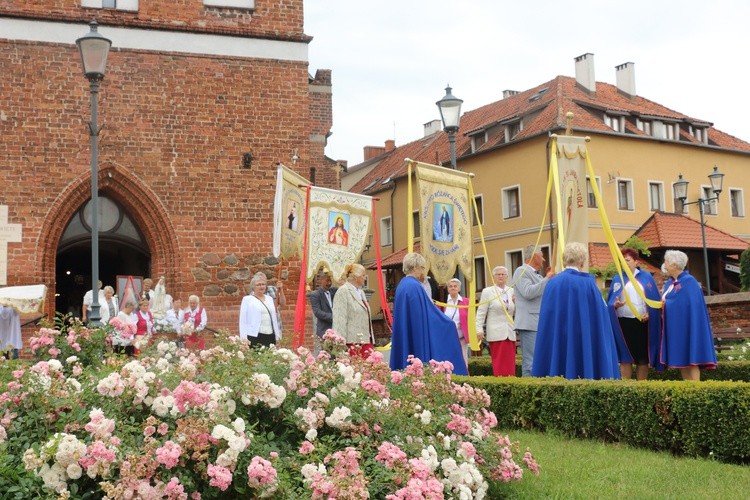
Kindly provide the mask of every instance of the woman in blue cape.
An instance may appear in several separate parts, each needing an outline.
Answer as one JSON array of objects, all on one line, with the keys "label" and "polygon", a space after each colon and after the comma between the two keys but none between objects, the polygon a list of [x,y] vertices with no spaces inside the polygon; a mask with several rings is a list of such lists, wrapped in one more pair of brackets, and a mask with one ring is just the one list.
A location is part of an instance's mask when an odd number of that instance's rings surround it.
[{"label": "woman in blue cape", "polygon": [[532,370],[532,377],[563,376],[568,379],[620,379],[618,357],[607,308],[593,275],[581,271],[589,257],[585,244],[576,242],[566,244],[563,254],[563,263],[567,268],[547,282],[542,298],[536,344]]},{"label": "woman in blue cape", "polygon": [[709,317],[702,290],[696,279],[685,270],[688,260],[686,253],[675,250],[669,250],[665,253],[664,265],[670,278],[664,285],[663,302],[663,318],[659,358],[667,367],[679,369],[684,380],[700,380],[700,368],[711,369],[716,368],[717,360]]},{"label": "woman in blue cape", "polygon": [[390,365],[392,370],[406,369],[408,356],[412,355],[427,364],[430,360],[449,361],[454,365],[453,373],[459,375],[469,375],[462,355],[455,324],[438,309],[427,295],[421,284],[425,271],[426,263],[422,254],[410,253],[404,257],[403,271],[406,276],[401,280],[397,288],[394,303],[394,320],[391,344]]},{"label": "woman in blue cape", "polygon": [[[636,363],[636,379],[647,380],[649,364],[659,370],[665,368],[658,360],[661,324],[661,312],[648,306],[631,283],[627,275],[623,274],[622,281],[619,275],[615,275],[610,286],[607,302],[619,358],[621,378],[632,379],[632,364]],[[622,254],[638,285],[647,299],[660,301],[660,293],[652,275],[638,268],[638,252],[631,248],[622,248]],[[625,299],[626,294],[632,308],[628,305]]]}]

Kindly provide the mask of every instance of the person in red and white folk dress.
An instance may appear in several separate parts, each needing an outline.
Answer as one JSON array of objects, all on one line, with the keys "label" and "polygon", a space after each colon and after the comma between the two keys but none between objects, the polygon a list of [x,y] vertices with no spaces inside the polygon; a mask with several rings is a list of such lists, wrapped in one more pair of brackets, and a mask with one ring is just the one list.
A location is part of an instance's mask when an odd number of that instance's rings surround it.
[{"label": "person in red and white folk dress", "polygon": [[138,345],[146,336],[150,336],[153,332],[154,321],[153,316],[149,309],[150,305],[148,299],[142,298],[139,302],[139,309],[134,314],[136,321],[136,325],[137,329],[134,343],[136,356],[139,352]]},{"label": "person in red and white folk dress", "polygon": [[[205,309],[200,306],[200,301],[198,295],[191,295],[188,300],[188,308],[185,309],[184,316],[183,334],[185,334],[185,346],[189,349],[196,349],[201,350],[205,348],[205,339],[202,333],[206,326],[207,322],[207,314]],[[192,333],[188,334],[187,331],[192,329]]]}]

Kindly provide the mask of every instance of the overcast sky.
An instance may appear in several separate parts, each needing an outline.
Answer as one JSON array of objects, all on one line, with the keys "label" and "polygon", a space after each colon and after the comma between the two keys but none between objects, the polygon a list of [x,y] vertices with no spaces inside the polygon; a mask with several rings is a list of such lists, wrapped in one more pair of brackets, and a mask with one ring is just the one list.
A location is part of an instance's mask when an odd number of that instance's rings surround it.
[{"label": "overcast sky", "polygon": [[314,37],[309,47],[310,73],[322,68],[333,70],[333,126],[326,153],[330,158],[348,160],[350,166],[363,161],[363,145],[382,146],[386,139],[394,139],[399,146],[423,136],[423,123],[440,118],[435,102],[445,94],[444,87],[450,82],[454,95],[464,100],[462,113],[501,99],[503,89],[523,91],[560,75],[575,76],[574,57],[593,52],[597,82],[615,83],[615,66],[625,62],[634,62],[637,94],[697,119],[713,122],[715,127],[750,143],[750,65],[747,58],[750,45],[750,3],[746,0],[636,0],[616,2],[602,0],[555,2],[544,0],[514,2],[498,0],[305,0],[305,33]]}]

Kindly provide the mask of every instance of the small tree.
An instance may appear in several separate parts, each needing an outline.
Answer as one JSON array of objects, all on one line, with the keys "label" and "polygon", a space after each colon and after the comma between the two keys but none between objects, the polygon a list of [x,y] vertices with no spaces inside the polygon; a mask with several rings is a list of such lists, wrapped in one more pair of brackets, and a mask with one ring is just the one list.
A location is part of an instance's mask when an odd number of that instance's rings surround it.
[{"label": "small tree", "polygon": [[741,291],[750,291],[750,248],[743,251],[740,257],[740,277]]},{"label": "small tree", "polygon": [[648,245],[648,243],[637,236],[633,235],[622,245],[626,247],[632,248],[639,252],[639,254],[647,257],[651,255]]}]

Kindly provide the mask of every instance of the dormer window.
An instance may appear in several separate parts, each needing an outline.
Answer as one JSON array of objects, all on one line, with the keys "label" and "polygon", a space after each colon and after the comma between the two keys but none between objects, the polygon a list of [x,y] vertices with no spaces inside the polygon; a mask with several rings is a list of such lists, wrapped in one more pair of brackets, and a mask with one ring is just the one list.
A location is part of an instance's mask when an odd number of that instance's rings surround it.
[{"label": "dormer window", "polygon": [[482,145],[486,143],[487,139],[487,134],[485,130],[471,136],[471,148],[472,152],[477,151]]},{"label": "dormer window", "polygon": [[692,136],[698,141],[702,143],[708,143],[707,136],[707,129],[703,127],[693,125],[689,125],[688,129],[688,133]]},{"label": "dormer window", "polygon": [[660,139],[675,140],[679,135],[679,125],[675,123],[667,123],[657,120],[653,121],[653,136]]},{"label": "dormer window", "polygon": [[638,117],[636,120],[636,125],[637,129],[643,132],[648,135],[651,135],[651,122],[642,120]]},{"label": "dormer window", "polygon": [[506,124],[505,135],[505,142],[508,142],[515,138],[523,129],[523,121],[519,119],[519,120],[514,121]]},{"label": "dormer window", "polygon": [[616,132],[619,132],[623,130],[623,116],[616,116],[609,114],[605,113],[604,118],[604,123],[611,128]]}]

